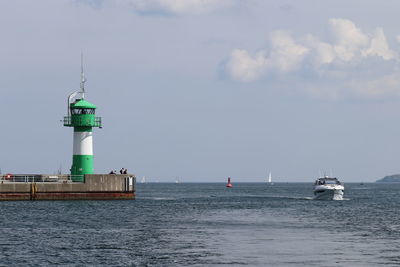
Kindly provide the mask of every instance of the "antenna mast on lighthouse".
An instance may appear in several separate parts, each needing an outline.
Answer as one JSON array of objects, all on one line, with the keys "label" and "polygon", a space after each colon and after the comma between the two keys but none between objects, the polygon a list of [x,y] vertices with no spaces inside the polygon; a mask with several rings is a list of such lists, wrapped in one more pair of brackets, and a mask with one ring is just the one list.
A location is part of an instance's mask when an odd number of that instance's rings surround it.
[{"label": "antenna mast on lighthouse", "polygon": [[81,51],[81,72],[80,91],[78,91],[71,93],[68,97],[67,106],[69,115],[72,115],[70,110],[70,106],[72,102],[73,98],[80,94],[82,100],[85,96],[85,89],[84,85],[87,80],[84,73],[83,62],[83,54]]},{"label": "antenna mast on lighthouse", "polygon": [[80,86],[81,92],[80,92],[82,96],[82,99],[84,99],[85,94],[85,90],[84,85],[86,81],[86,78],[84,73],[83,62],[83,53],[81,53],[81,79]]}]

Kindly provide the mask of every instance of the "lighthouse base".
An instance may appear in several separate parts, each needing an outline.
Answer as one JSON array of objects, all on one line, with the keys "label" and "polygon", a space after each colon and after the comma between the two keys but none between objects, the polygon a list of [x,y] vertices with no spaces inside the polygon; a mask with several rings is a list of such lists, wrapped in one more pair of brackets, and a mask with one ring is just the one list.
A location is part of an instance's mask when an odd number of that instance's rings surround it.
[{"label": "lighthouse base", "polygon": [[100,200],[123,199],[135,199],[135,186],[136,180],[135,176],[130,174],[118,175],[111,175],[93,174],[84,176],[84,182],[73,182],[71,175],[12,175],[8,174],[0,178],[0,200],[75,200]]}]

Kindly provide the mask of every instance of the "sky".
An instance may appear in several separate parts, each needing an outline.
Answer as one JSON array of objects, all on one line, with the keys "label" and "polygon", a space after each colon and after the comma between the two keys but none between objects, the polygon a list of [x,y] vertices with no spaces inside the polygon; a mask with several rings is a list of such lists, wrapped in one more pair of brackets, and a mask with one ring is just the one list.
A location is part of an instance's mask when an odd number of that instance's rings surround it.
[{"label": "sky", "polygon": [[86,99],[98,106],[96,113],[103,118],[103,129],[94,129],[95,173],[104,173],[124,167],[139,177],[146,176],[147,181],[173,182],[177,176],[182,182],[224,182],[229,175],[236,182],[263,182],[271,171],[274,182],[312,182],[322,173],[332,174],[344,182],[372,182],[387,175],[400,173],[400,117],[400,31],[398,19],[399,1],[331,0],[117,0],[1,0],[0,5],[0,79],[1,145],[0,168],[3,173],[54,173],[60,168],[68,174],[72,159],[72,128],[63,127],[61,120],[67,114],[67,95],[79,89],[81,51],[83,55],[86,78]]}]

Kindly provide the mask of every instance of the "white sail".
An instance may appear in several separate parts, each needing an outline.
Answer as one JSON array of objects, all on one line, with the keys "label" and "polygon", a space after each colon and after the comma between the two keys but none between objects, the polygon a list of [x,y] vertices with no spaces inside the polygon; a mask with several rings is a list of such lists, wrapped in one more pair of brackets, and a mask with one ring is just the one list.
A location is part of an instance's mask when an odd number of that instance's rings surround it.
[{"label": "white sail", "polygon": [[146,180],[144,175],[141,180],[141,183],[146,183]]},{"label": "white sail", "polygon": [[268,177],[267,182],[269,185],[273,185],[274,183],[272,181],[272,174],[273,173],[269,172],[269,176]]}]

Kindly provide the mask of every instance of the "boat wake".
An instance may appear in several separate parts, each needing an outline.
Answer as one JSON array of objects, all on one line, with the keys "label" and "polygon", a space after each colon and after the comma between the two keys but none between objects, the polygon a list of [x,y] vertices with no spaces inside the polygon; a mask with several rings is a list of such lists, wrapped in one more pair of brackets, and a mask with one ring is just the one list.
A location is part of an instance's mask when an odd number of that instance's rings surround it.
[{"label": "boat wake", "polygon": [[144,200],[158,200],[156,201],[163,200],[175,200],[178,198],[164,197],[138,197],[135,199],[141,200],[139,199]]},{"label": "boat wake", "polygon": [[351,200],[350,198],[346,198],[334,199],[319,199],[312,197],[314,198],[310,198],[313,200],[324,201],[347,201]]},{"label": "boat wake", "polygon": [[312,197],[295,196],[286,196],[282,195],[270,196],[266,196],[259,195],[255,196],[248,196],[246,197],[262,198],[279,199],[296,200],[311,200],[314,198]]}]

